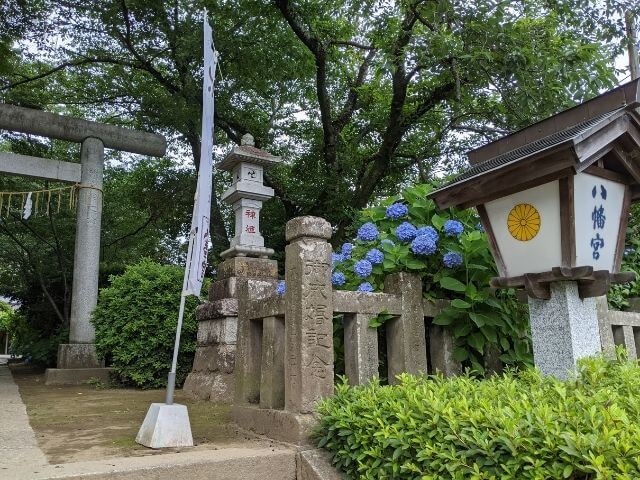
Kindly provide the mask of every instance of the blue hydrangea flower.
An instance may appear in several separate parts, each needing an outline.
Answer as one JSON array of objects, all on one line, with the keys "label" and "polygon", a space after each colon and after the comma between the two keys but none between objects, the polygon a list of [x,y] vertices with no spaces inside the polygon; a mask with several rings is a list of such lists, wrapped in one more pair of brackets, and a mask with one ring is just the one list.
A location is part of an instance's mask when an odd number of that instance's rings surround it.
[{"label": "blue hydrangea flower", "polygon": [[401,203],[395,203],[386,208],[385,218],[395,219],[399,219],[407,215],[408,211],[407,206]]},{"label": "blue hydrangea flower", "polygon": [[357,262],[354,266],[354,271],[359,277],[364,278],[368,277],[372,272],[372,267],[373,269],[372,263],[368,260],[364,259]]},{"label": "blue hydrangea flower", "polygon": [[374,248],[370,250],[369,250],[365,256],[366,259],[374,265],[383,263],[384,257],[384,253],[379,250],[375,248]]},{"label": "blue hydrangea flower", "polygon": [[395,243],[390,239],[384,239],[381,241],[381,245],[387,244],[391,246],[395,246]]},{"label": "blue hydrangea flower", "polygon": [[429,226],[419,227],[416,233],[416,237],[419,236],[426,236],[430,237],[433,241],[435,243],[437,243],[439,239],[439,235],[435,229],[431,226]]},{"label": "blue hydrangea flower", "polygon": [[341,263],[345,261],[345,259],[344,255],[335,253],[332,253],[332,267],[336,268],[335,267],[336,265]]},{"label": "blue hydrangea flower", "polygon": [[358,230],[357,235],[357,239],[364,242],[373,241],[378,238],[378,230],[375,224],[371,222],[367,222],[361,226]]},{"label": "blue hydrangea flower", "polygon": [[412,223],[406,222],[401,223],[396,229],[396,236],[402,241],[408,242],[414,239],[416,235],[417,231],[416,227],[411,224]]},{"label": "blue hydrangea flower", "polygon": [[361,292],[367,292],[369,293],[374,291],[374,289],[370,282],[362,282],[358,287],[358,289],[357,290]]},{"label": "blue hydrangea flower", "polygon": [[459,236],[463,232],[464,228],[463,224],[456,220],[447,220],[445,223],[443,228],[446,235],[449,236]]},{"label": "blue hydrangea flower", "polygon": [[421,255],[431,255],[437,250],[437,246],[435,241],[431,237],[427,235],[421,235],[416,237],[411,243],[411,249],[414,254]]},{"label": "blue hydrangea flower", "polygon": [[351,255],[354,245],[351,243],[344,243],[341,248],[341,253],[344,259],[347,259],[351,257]]},{"label": "blue hydrangea flower", "polygon": [[450,251],[446,253],[443,257],[443,262],[445,266],[449,268],[453,268],[462,265],[463,261],[463,257],[459,253]]},{"label": "blue hydrangea flower", "polygon": [[332,274],[331,280],[333,285],[336,286],[342,286],[346,282],[346,278],[343,272],[336,272]]},{"label": "blue hydrangea flower", "polygon": [[280,280],[277,285],[276,291],[277,295],[282,296],[285,294],[286,289],[286,285],[284,280]]},{"label": "blue hydrangea flower", "polygon": [[476,229],[484,234],[485,230],[482,224],[481,223],[477,223],[476,225]]}]

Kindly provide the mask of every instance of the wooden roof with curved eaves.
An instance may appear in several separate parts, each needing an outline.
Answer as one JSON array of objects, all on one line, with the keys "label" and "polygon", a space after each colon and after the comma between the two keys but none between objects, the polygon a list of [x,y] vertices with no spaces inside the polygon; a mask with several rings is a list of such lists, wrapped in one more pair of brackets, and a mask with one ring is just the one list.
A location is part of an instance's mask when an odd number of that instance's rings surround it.
[{"label": "wooden roof with curved eaves", "polygon": [[482,204],[495,199],[584,171],[607,177],[634,186],[634,200],[640,196],[640,80],[635,80],[581,104],[468,153],[472,167],[429,195],[441,209],[453,206],[465,208]]}]

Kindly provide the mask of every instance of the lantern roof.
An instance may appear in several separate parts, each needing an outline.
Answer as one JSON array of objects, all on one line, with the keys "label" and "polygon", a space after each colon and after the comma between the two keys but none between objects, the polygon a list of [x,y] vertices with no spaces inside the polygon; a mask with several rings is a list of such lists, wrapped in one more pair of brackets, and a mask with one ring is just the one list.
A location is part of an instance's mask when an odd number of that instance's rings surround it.
[{"label": "lantern roof", "polygon": [[218,169],[226,171],[232,171],[238,165],[244,162],[261,166],[265,168],[269,168],[275,165],[281,161],[281,157],[275,156],[266,151],[255,147],[254,138],[249,134],[245,134],[242,138],[241,145],[236,145],[225,157],[225,158],[216,165]]},{"label": "lantern roof", "polygon": [[634,196],[640,197],[640,115],[637,109],[640,105],[640,80],[635,80],[581,104],[468,153],[471,168],[430,194],[440,208],[453,206],[470,207],[560,178],[595,168],[596,161],[604,174],[617,181],[639,187]]}]

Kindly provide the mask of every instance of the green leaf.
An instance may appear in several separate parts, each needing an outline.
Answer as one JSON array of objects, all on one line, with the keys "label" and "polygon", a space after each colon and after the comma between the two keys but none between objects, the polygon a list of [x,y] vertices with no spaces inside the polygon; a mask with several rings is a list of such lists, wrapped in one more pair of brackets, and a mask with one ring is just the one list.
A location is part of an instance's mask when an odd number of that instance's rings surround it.
[{"label": "green leaf", "polygon": [[456,308],[462,309],[466,309],[471,308],[471,304],[463,300],[459,299],[456,299],[452,300],[451,305]]},{"label": "green leaf", "polygon": [[485,315],[472,312],[471,312],[470,311],[469,316],[474,323],[479,327],[483,327],[487,322],[487,318],[489,318]]},{"label": "green leaf", "polygon": [[466,288],[465,284],[454,278],[450,277],[444,277],[440,279],[440,286],[445,289],[460,292],[465,292]]},{"label": "green leaf", "polygon": [[423,261],[413,258],[410,257],[405,260],[405,265],[410,269],[417,270],[421,270],[426,268],[426,263]]},{"label": "green leaf", "polygon": [[461,362],[462,362],[468,359],[469,357],[467,350],[461,347],[456,347],[453,352],[453,357],[456,361]]},{"label": "green leaf", "polygon": [[451,315],[448,311],[444,310],[446,311],[442,311],[436,315],[433,319],[432,323],[436,325],[447,326],[445,325],[450,325],[455,319],[455,317]]},{"label": "green leaf", "polygon": [[461,323],[454,328],[453,333],[455,338],[459,338],[464,337],[469,334],[472,329],[471,324],[469,323]]},{"label": "green leaf", "polygon": [[482,334],[478,332],[475,332],[467,337],[467,343],[476,350],[482,354],[484,345],[485,344],[485,340]]},{"label": "green leaf", "polygon": [[437,230],[441,231],[446,221],[446,219],[442,217],[437,214],[434,214],[432,218],[432,224]]}]

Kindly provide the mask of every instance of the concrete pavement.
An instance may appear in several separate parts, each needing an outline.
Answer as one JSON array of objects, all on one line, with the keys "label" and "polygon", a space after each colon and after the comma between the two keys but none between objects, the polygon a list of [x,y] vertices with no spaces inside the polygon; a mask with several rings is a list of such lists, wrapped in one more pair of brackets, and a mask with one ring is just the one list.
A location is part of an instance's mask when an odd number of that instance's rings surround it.
[{"label": "concrete pavement", "polygon": [[21,398],[5,359],[0,359],[6,363],[0,365],[0,478],[6,478],[6,472],[14,468],[29,465],[33,467],[44,466],[48,464],[45,455],[38,447],[36,437],[29,423],[26,408]]}]

